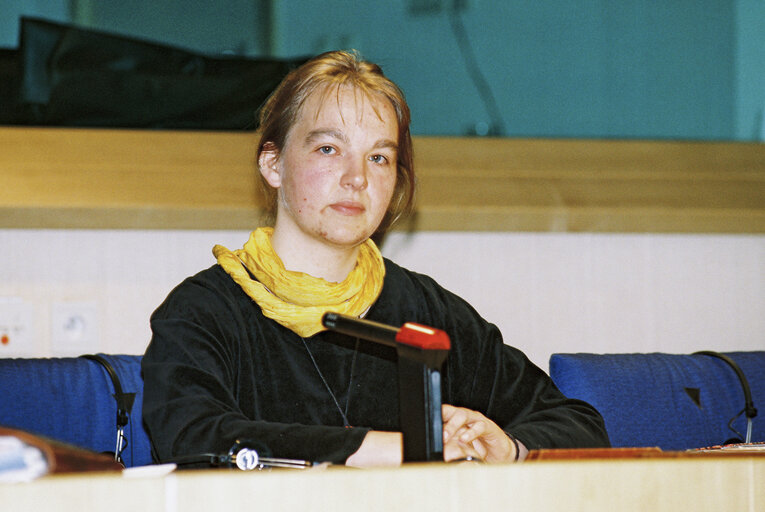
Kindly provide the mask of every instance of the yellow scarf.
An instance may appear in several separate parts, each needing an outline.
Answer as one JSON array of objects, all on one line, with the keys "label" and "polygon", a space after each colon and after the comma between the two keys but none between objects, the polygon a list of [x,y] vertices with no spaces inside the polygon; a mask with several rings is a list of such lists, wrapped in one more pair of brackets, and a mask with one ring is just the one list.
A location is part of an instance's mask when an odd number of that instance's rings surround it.
[{"label": "yellow scarf", "polygon": [[[325,329],[320,323],[324,313],[330,311],[353,316],[360,316],[376,301],[382,289],[385,272],[383,259],[377,247],[371,239],[361,245],[355,268],[342,283],[334,283],[300,272],[288,271],[271,245],[272,228],[259,228],[252,232],[248,241],[243,248],[232,252],[219,244],[214,247],[213,252],[219,264],[259,306],[265,316],[292,330],[302,337],[309,337]],[[248,270],[256,279],[250,277]]]}]

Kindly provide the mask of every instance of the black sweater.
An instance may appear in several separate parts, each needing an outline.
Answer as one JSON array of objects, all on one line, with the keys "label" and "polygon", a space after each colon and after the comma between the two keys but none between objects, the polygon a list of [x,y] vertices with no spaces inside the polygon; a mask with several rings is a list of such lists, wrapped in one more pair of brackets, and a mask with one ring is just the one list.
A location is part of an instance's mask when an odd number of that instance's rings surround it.
[{"label": "black sweater", "polygon": [[[196,453],[226,453],[236,439],[253,440],[278,457],[342,463],[358,448],[369,429],[395,431],[399,429],[398,382],[395,349],[360,340],[354,362],[356,339],[332,332],[323,332],[306,339],[307,349],[297,334],[263,316],[259,308],[217,264],[177,286],[151,317],[153,336],[142,362],[145,384],[143,414],[157,462]],[[601,416],[589,404],[564,397],[544,372],[530,362],[520,351],[504,344],[497,327],[483,320],[467,302],[439,286],[429,277],[411,272],[385,259],[386,275],[382,293],[365,318],[397,327],[410,321],[444,330],[450,336],[452,347],[443,371],[442,402],[480,411],[531,449],[542,448],[608,446],[608,439]],[[339,407],[346,410],[352,428],[344,428]],[[334,401],[326,386],[330,387],[339,405]]]}]

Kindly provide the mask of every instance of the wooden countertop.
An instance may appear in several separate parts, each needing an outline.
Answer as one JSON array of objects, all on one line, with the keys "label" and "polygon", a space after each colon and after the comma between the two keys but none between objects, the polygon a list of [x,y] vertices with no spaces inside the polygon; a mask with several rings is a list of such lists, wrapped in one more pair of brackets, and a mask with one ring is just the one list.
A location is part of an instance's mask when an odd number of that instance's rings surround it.
[{"label": "wooden countertop", "polygon": [[[765,233],[765,144],[652,141],[510,139],[415,137],[415,154],[419,183],[417,214],[398,229],[426,231],[497,231],[739,233]],[[211,229],[250,229],[257,225],[261,203],[256,190],[254,133],[7,127],[0,127],[0,228]]]},{"label": "wooden countertop", "polygon": [[697,458],[533,462],[512,465],[454,464],[422,464],[399,468],[366,470],[339,468],[250,472],[219,470],[181,471],[164,476],[152,476],[160,467],[139,468],[137,472],[49,476],[27,484],[0,484],[0,501],[12,505],[13,510],[36,510],[52,502],[56,511],[100,510],[160,512],[262,509],[266,510],[401,511],[515,510],[552,511],[632,511],[673,512],[690,510],[699,512],[742,511],[761,511],[765,505],[765,458]]}]

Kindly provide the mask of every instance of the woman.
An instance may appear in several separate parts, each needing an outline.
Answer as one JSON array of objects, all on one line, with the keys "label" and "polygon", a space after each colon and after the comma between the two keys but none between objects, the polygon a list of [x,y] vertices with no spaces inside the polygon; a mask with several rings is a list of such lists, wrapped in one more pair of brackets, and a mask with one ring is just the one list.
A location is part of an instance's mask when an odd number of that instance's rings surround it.
[{"label": "woman", "polygon": [[288,75],[261,110],[258,162],[263,185],[275,216],[273,228],[257,228],[243,248],[233,252],[219,245],[212,249],[219,263],[180,284],[152,316],[153,337],[143,360],[145,391],[143,414],[158,461],[204,452],[225,453],[236,439],[252,439],[276,456],[359,466],[401,464],[402,438],[399,432],[396,352],[392,349],[324,330],[319,319],[328,310],[396,326],[412,321],[447,331],[453,344],[443,372],[444,459],[448,461],[471,457],[491,462],[521,461],[529,449],[547,447],[602,446],[608,444],[601,417],[590,405],[561,396],[548,377],[517,350],[505,345],[496,327],[484,321],[467,303],[426,277],[406,270],[383,258],[374,243],[397,218],[412,208],[414,181],[408,107],[399,89],[374,65],[346,52],[331,52],[315,58]]}]

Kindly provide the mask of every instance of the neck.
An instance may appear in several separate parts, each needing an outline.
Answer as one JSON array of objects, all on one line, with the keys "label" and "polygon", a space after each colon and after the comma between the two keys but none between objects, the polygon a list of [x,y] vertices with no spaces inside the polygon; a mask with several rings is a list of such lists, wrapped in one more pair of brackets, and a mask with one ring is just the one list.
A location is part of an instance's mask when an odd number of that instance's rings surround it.
[{"label": "neck", "polygon": [[330,282],[342,282],[354,268],[356,264],[359,248],[335,247],[314,239],[304,240],[292,240],[277,228],[272,237],[271,242],[275,251],[282,261],[286,269],[290,271],[302,272],[312,276],[324,279]]}]

